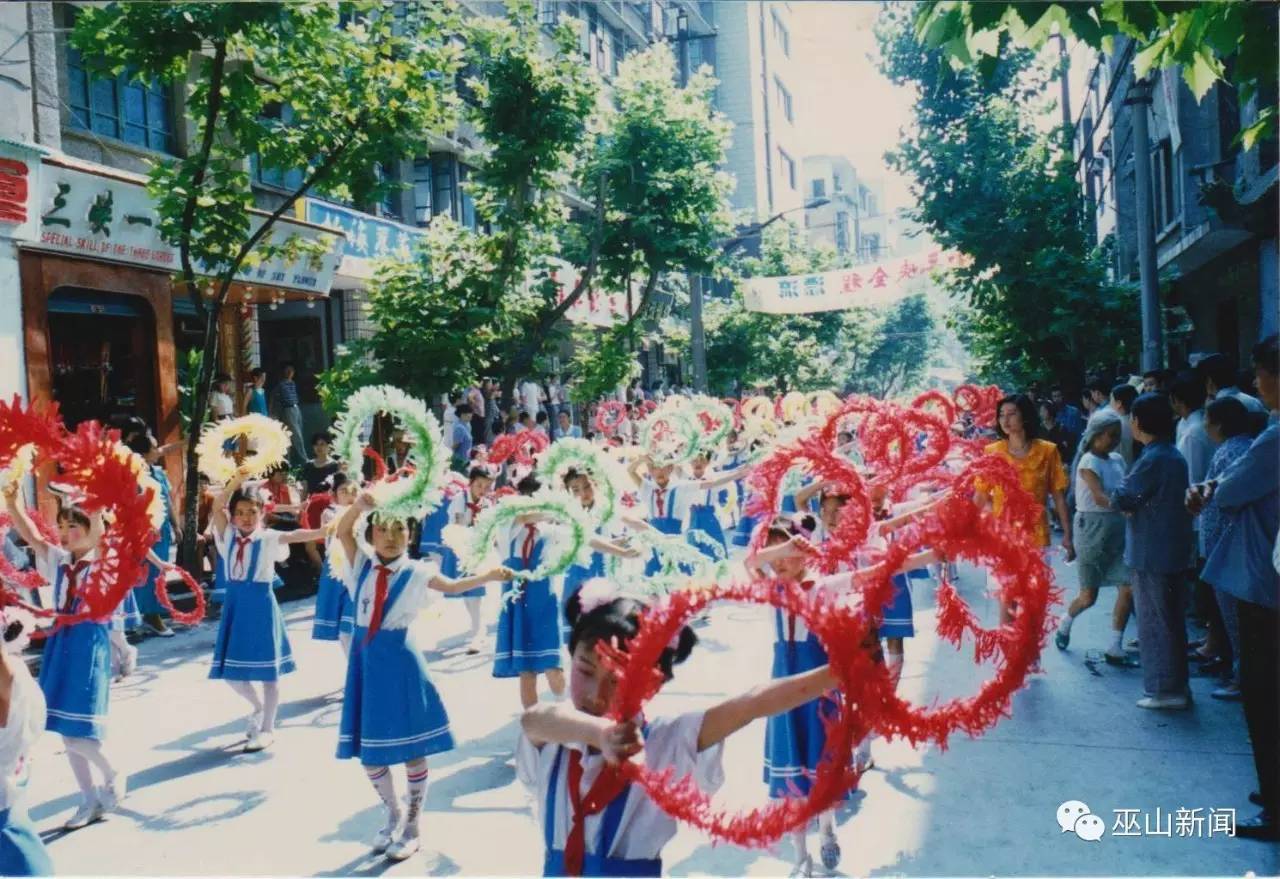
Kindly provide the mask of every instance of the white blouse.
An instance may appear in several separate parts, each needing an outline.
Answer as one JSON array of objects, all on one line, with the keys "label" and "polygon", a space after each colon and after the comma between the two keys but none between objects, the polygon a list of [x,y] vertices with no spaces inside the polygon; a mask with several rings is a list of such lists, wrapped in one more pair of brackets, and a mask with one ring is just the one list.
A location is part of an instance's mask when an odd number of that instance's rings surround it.
[{"label": "white blouse", "polygon": [[[674,767],[676,781],[692,773],[698,788],[712,795],[723,783],[723,741],[699,753],[697,743],[704,715],[701,710],[669,718],[652,718],[645,733],[644,762],[649,768],[659,770]],[[663,848],[676,834],[677,822],[658,807],[638,785],[632,785],[611,850],[606,856],[628,859],[652,859],[660,857]],[[534,797],[533,812],[541,834],[545,828],[547,796],[557,752],[562,747],[555,744],[536,746],[522,732],[517,743],[516,762],[517,776]],[[586,752],[582,745],[567,745],[560,761],[556,792],[553,838],[555,848],[564,849],[571,820],[567,781],[570,748]],[[585,752],[582,761],[582,791],[588,791],[605,764],[602,754]],[[603,810],[585,820],[586,851],[593,852],[601,830]]]},{"label": "white blouse", "polygon": [[[389,589],[393,589],[404,570],[410,570],[409,581],[391,606],[384,610],[380,628],[390,630],[407,629],[414,623],[420,611],[428,605],[434,592],[429,584],[440,573],[436,564],[423,560],[413,560],[405,553],[389,564]],[[375,558],[371,559],[362,551],[357,551],[355,564],[342,572],[341,577],[355,603],[355,625],[367,627],[372,616],[378,572],[376,567],[381,563]],[[364,580],[362,594],[357,597],[360,575],[368,561],[372,561]]]},{"label": "white blouse", "polygon": [[43,731],[46,720],[46,702],[42,690],[32,677],[25,664],[19,659],[7,657],[0,660],[7,662],[13,677],[8,715],[5,725],[0,728],[0,786],[0,809],[8,809],[15,805],[25,789],[28,777],[28,753]]},{"label": "white blouse", "polygon": [[[259,529],[247,536],[251,539],[237,563],[238,549],[235,538],[242,536],[234,525],[229,524],[223,532],[215,534],[215,547],[222,559],[224,575],[230,580],[247,580],[272,584],[275,579],[275,564],[288,556],[288,545],[280,542],[284,532],[268,529]],[[255,541],[262,544],[255,569],[248,570],[253,558]]]}]

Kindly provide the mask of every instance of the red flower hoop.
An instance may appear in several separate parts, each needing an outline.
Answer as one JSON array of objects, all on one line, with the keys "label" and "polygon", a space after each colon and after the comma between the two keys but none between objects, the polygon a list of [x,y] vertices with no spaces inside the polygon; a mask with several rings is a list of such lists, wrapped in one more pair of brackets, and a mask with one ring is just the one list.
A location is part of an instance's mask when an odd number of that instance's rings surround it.
[{"label": "red flower hoop", "polygon": [[[199,583],[185,570],[178,566],[169,565],[156,577],[155,586],[157,599],[163,608],[167,610],[174,621],[184,625],[194,625],[203,619],[206,611],[206,597]],[[195,608],[190,612],[179,611],[174,605],[168,590],[166,572],[177,572],[195,598]]]},{"label": "red flower hoop", "polygon": [[911,404],[911,408],[927,411],[934,410],[948,426],[955,424],[957,414],[956,406],[952,399],[940,390],[935,389],[926,391],[915,398]]},{"label": "red flower hoop", "polygon": [[[52,460],[60,466],[59,480],[77,488],[83,497],[77,504],[87,512],[111,511],[114,517],[100,541],[98,562],[81,588],[82,609],[74,614],[56,614],[54,629],[82,621],[108,619],[127,593],[145,577],[146,568],[145,556],[158,537],[148,513],[154,490],[141,492],[129,459],[119,453],[118,431],[108,431],[96,422],[82,422],[74,433],[68,433],[56,416],[55,407],[42,414],[25,408],[16,397],[11,405],[0,403],[0,465],[7,465],[23,445],[34,444],[37,459]],[[5,603],[22,603],[21,599],[6,589],[1,597]]]},{"label": "red flower hoop", "polygon": [[[609,715],[615,719],[635,717],[664,683],[657,668],[659,657],[686,623],[714,601],[734,601],[770,605],[800,617],[826,648],[830,664],[842,690],[873,661],[862,646],[867,628],[847,604],[820,590],[808,592],[771,581],[758,581],[750,583],[674,592],[643,615],[640,628],[624,653],[604,644],[596,645],[603,662],[619,677]],[[826,734],[823,752],[807,797],[774,800],[770,804],[738,815],[713,808],[710,799],[689,776],[676,779],[672,767],[659,772],[629,761],[617,767],[606,767],[603,772],[620,772],[643,787],[650,798],[670,816],[699,828],[716,840],[754,847],[766,846],[835,806],[859,780],[850,760],[854,744],[871,731],[867,718],[856,703],[837,697],[835,715],[824,720]]]},{"label": "red flower hoop", "polygon": [[986,428],[993,426],[996,422],[997,405],[1003,394],[1000,388],[993,386],[982,388],[966,384],[956,388],[953,394],[956,406],[962,412],[968,412],[972,414],[976,426]]},{"label": "red flower hoop", "polygon": [[488,455],[488,462],[501,465],[510,459],[518,466],[531,469],[535,463],[535,457],[548,447],[549,441],[546,435],[537,430],[527,429],[514,434],[503,435],[495,438]]},{"label": "red flower hoop", "polygon": [[615,435],[626,418],[626,408],[624,404],[615,400],[601,402],[597,407],[594,420],[596,430],[606,436],[611,436]]}]

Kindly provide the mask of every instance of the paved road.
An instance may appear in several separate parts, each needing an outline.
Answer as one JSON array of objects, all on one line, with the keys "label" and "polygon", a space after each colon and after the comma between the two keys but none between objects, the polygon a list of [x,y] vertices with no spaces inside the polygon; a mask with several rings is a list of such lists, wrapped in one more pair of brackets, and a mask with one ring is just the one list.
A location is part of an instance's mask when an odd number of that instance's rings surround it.
[{"label": "paved road", "polygon": [[[376,798],[355,762],[334,760],[343,660],[337,644],[309,641],[311,609],[306,601],[286,606],[299,672],[285,679],[280,731],[271,752],[241,755],[244,708],[225,684],[205,680],[215,624],[143,644],[139,672],[112,691],[110,748],[129,775],[130,794],[120,814],[70,835],[58,829],[75,805],[74,786],[58,737],[45,735],[37,749],[30,809],[62,874],[217,875],[532,875],[541,869],[542,844],[511,761],[519,706],[515,682],[491,679],[488,659],[459,653],[466,617],[460,602],[436,602],[421,622],[423,643],[439,644],[432,666],[460,747],[432,759],[423,853],[395,867],[370,856],[365,843],[381,823]],[[1144,713],[1132,705],[1140,690],[1139,671],[1085,666],[1085,649],[1106,646],[1107,614],[1094,609],[1076,624],[1071,652],[1047,648],[1044,677],[1033,680],[1015,699],[1012,716],[978,740],[956,739],[946,753],[914,750],[904,743],[876,743],[876,765],[839,821],[846,875],[1211,875],[1276,874],[1280,867],[1275,846],[1200,832],[1198,836],[1114,836],[1115,809],[1135,809],[1157,829],[1156,810],[1235,808],[1241,817],[1253,814],[1245,798],[1255,781],[1240,708],[1209,699],[1210,681],[1195,680],[1195,710],[1177,714]],[[763,608],[717,607],[698,650],[654,703],[654,713],[686,710],[758,682],[769,670],[769,624]],[[903,693],[918,700],[956,695],[974,687],[980,669],[932,635],[932,590],[925,580],[914,586],[918,637],[908,641]],[[787,875],[789,853],[785,842],[773,853],[713,845],[684,829],[664,854],[669,875]],[[735,735],[726,750],[724,803],[760,803],[763,723]],[[1105,838],[1091,844],[1060,830],[1054,815],[1060,802],[1081,800],[1106,821]],[[960,590],[985,619],[994,614],[980,571],[963,570]]]}]

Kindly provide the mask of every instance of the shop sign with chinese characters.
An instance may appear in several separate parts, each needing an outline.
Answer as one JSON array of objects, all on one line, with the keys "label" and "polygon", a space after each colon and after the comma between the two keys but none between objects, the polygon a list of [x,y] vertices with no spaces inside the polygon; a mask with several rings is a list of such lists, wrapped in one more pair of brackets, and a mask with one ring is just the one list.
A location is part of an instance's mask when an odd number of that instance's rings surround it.
[{"label": "shop sign with chinese characters", "polygon": [[908,295],[911,282],[932,272],[967,264],[963,255],[934,250],[920,256],[826,272],[782,277],[753,278],[745,281],[744,306],[749,310],[775,314],[797,314],[846,309],[859,306],[879,306],[889,304]]},{"label": "shop sign with chinese characters", "polygon": [[[606,328],[628,318],[627,294],[616,291],[606,291],[591,286],[567,310],[564,317],[570,322]],[[556,285],[556,301],[561,304],[578,284],[580,273],[576,267],[563,260],[552,259],[550,277]],[[639,305],[641,285],[635,284],[633,288],[633,305]]]},{"label": "shop sign with chinese characters", "polygon": [[307,221],[342,233],[345,237],[343,256],[338,272],[342,277],[365,281],[374,277],[377,260],[387,258],[406,260],[411,258],[415,240],[422,234],[420,230],[337,205],[307,198],[305,208]]},{"label": "shop sign with chinese characters", "polygon": [[[30,245],[39,249],[176,272],[179,267],[179,250],[162,239],[158,231],[159,219],[144,184],[52,163],[45,163],[40,171],[39,232]],[[273,227],[271,238],[280,244],[294,234],[307,240],[326,239],[331,246],[317,264],[307,256],[296,260],[274,259],[241,270],[236,279],[245,283],[328,295],[341,253],[341,233],[334,234],[282,218]],[[253,212],[253,222],[260,225],[267,215]]]}]

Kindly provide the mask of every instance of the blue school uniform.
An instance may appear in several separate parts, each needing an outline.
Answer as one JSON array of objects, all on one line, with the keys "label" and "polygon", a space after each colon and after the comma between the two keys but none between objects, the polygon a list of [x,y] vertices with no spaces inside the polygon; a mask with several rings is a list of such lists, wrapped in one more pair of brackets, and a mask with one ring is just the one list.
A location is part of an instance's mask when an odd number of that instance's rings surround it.
[{"label": "blue school uniform", "polygon": [[[153,553],[161,560],[168,561],[174,537],[172,525],[172,489],[164,468],[158,465],[150,465],[151,476],[159,483],[164,511],[164,522],[159,532],[159,536],[152,548]],[[163,571],[148,562],[145,578],[130,592],[139,615],[158,615],[164,613],[156,594],[155,581]]]},{"label": "blue school uniform", "polygon": [[[617,837],[628,798],[633,795],[633,784],[627,784],[619,794],[604,808],[596,838],[590,852],[584,850],[581,877],[659,877],[663,874],[661,858],[643,859],[627,859],[607,856]],[[556,877],[565,875],[564,849],[555,849],[555,806],[559,799],[560,767],[566,751],[565,746],[559,746],[554,757],[544,808],[543,826],[545,850],[543,877]]]},{"label": "blue school uniform", "polygon": [[0,751],[5,756],[0,768],[0,876],[53,875],[53,866],[49,854],[28,815],[25,803],[29,772],[29,751],[46,725],[46,705],[41,690],[24,667],[14,670],[7,725],[0,727]]},{"label": "blue school uniform", "polygon": [[311,636],[313,640],[337,641],[342,634],[350,635],[354,630],[353,605],[345,584],[333,573],[330,563],[330,558],[326,557],[322,569],[319,581]]},{"label": "blue school uniform", "polygon": [[[567,643],[568,635],[571,629],[564,614],[564,609],[572,597],[580,591],[584,583],[594,578],[605,576],[606,566],[604,554],[597,550],[593,550],[588,565],[574,564],[569,567],[564,576],[561,592],[561,609],[559,617],[562,629],[562,635]],[[599,535],[599,528],[595,531]]]},{"label": "blue school uniform", "polygon": [[[87,620],[57,629],[47,638],[42,658],[39,681],[47,706],[46,729],[66,736],[102,740],[104,736],[110,686],[111,654],[109,639],[110,618],[99,620]],[[70,553],[57,547],[48,550],[41,572],[54,586],[54,606],[67,613],[79,612],[83,603],[76,591],[89,576],[93,562],[87,559],[73,565]]]},{"label": "blue school uniform", "polygon": [[[684,521],[677,505],[684,495],[678,493],[678,488],[688,490],[687,486],[679,486],[670,482],[665,489],[657,486],[654,482],[646,480],[640,497],[646,509],[648,523],[659,532],[669,535],[679,535],[683,533]],[[644,572],[645,576],[650,576],[658,572],[663,566],[656,549],[646,564]]]},{"label": "blue school uniform", "polygon": [[761,520],[760,516],[750,515],[746,511],[749,507],[749,503],[754,500],[754,493],[748,489],[742,501],[743,512],[740,516],[731,542],[736,546],[741,547],[749,546],[754,532]]},{"label": "blue school uniform", "polygon": [[274,594],[274,560],[279,544],[279,532],[268,530],[257,532],[244,541],[233,526],[228,526],[218,545],[220,586],[224,592],[223,608],[215,643],[209,678],[251,681],[273,681],[296,670],[283,616]]},{"label": "blue school uniform", "polygon": [[111,631],[123,632],[130,631],[141,627],[142,619],[134,589],[129,591],[121,601],[112,615],[110,625]]},{"label": "blue school uniform", "polygon": [[[807,796],[825,744],[824,716],[834,717],[837,709],[834,701],[824,696],[782,714],[772,716],[767,720],[763,775],[771,798]],[[799,618],[775,609],[775,641],[773,647],[772,678],[777,679],[805,672],[826,665],[828,660],[822,645]]]},{"label": "blue school uniform", "polygon": [[[621,791],[602,811],[584,818],[583,876],[660,876],[662,848],[677,834],[677,823],[634,784]],[[544,875],[564,876],[564,851],[574,819],[568,785],[571,766],[576,759],[582,769],[580,792],[588,791],[604,766],[602,755],[552,743],[535,745],[522,734],[516,748],[516,776],[533,796],[536,817],[544,838]],[[690,776],[706,794],[713,794],[723,784],[723,742],[699,751],[697,743],[704,715],[697,711],[675,717],[654,717],[644,727],[646,765],[657,770],[672,769],[676,780]]]},{"label": "blue school uniform", "polygon": [[[913,609],[909,584],[909,576],[915,578],[916,570],[908,574],[900,573],[894,575],[892,579],[894,590],[890,600],[882,609],[882,621],[878,628],[878,635],[883,638],[893,637],[898,638],[914,636]],[[924,576],[928,576],[927,571],[923,571]]]},{"label": "blue school uniform", "polygon": [[[482,505],[471,503],[469,491],[461,491],[453,496],[445,505],[448,523],[469,526],[474,525],[474,520]],[[443,575],[453,578],[459,577],[460,567],[456,553],[440,539],[440,567]],[[487,591],[484,584],[460,593],[447,593],[445,599],[470,598],[482,598]]]},{"label": "blue school uniform", "polygon": [[[713,498],[713,490],[708,488],[702,496],[689,507],[689,531],[698,530],[703,532],[716,544],[727,553],[726,541]],[[708,558],[716,559],[715,553],[708,548],[699,544],[695,544]]]},{"label": "blue school uniform", "polygon": [[[498,620],[495,659],[492,675],[498,678],[516,677],[523,672],[541,672],[562,667],[560,632],[557,601],[548,578],[534,580],[515,580],[504,583],[502,589],[503,602]],[[536,524],[512,528],[505,565],[518,572],[531,570],[540,564],[545,548],[545,539],[537,534]],[[517,588],[520,592],[513,599],[510,594]]]},{"label": "blue school uniform", "polygon": [[358,758],[364,766],[382,766],[403,763],[454,748],[445,706],[429,677],[425,655],[410,634],[410,625],[430,595],[429,581],[435,576],[435,565],[402,557],[389,565],[380,622],[371,635],[377,603],[378,576],[373,560],[362,555],[356,560],[353,599],[356,615],[345,685],[337,754],[339,759]]}]

